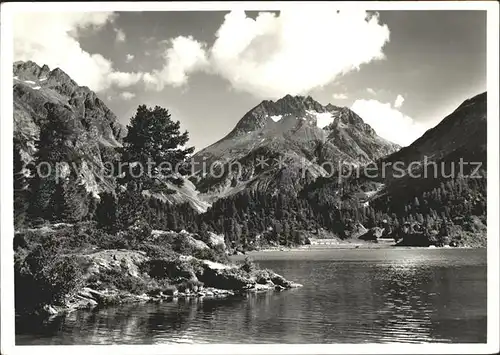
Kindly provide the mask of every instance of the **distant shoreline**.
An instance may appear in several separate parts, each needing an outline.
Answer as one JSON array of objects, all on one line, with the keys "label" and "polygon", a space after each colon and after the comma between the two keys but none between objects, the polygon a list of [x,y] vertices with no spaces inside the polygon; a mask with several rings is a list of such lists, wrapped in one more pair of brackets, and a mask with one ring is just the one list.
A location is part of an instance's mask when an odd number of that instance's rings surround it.
[{"label": "distant shoreline", "polygon": [[232,255],[229,257],[239,259],[247,256],[251,256],[270,253],[306,252],[313,251],[319,251],[339,249],[391,249],[486,249],[486,247],[471,247],[467,246],[463,247],[441,247],[403,246],[398,246],[393,244],[381,243],[382,244],[374,243],[355,243],[343,242],[345,243],[331,244],[326,244],[297,247],[274,247],[257,250],[249,251],[244,254]]}]

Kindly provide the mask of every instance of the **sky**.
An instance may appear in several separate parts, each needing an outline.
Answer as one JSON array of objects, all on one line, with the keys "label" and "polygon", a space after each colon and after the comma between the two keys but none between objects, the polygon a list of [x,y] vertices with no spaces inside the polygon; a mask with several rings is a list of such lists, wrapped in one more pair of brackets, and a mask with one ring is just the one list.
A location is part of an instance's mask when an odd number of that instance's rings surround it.
[{"label": "sky", "polygon": [[30,60],[64,70],[78,83],[93,89],[117,116],[122,124],[127,125],[140,104],[164,106],[190,135],[189,145],[199,150],[224,137],[250,109],[266,99],[276,100],[286,95],[310,95],[324,105],[328,103],[350,107],[381,136],[403,146],[408,145],[454,110],[466,99],[486,90],[486,11],[394,11],[367,12],[360,10],[326,10],[302,7],[299,11],[263,12],[226,11],[126,12],[22,13],[14,15],[14,60]]}]

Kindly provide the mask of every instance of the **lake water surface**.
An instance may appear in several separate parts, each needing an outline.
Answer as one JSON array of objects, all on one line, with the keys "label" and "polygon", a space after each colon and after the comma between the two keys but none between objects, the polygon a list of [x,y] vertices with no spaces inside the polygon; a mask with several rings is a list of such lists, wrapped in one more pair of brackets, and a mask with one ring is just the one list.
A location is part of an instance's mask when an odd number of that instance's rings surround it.
[{"label": "lake water surface", "polygon": [[156,344],[179,343],[348,343],[433,342],[486,343],[486,299],[486,249],[406,249],[390,248],[385,249],[331,249],[289,252],[269,252],[256,254],[252,257],[263,268],[270,268],[291,280],[301,283],[304,287],[287,291],[256,294],[225,300],[193,300],[139,305],[135,304],[94,311],[78,311],[42,324],[30,321],[16,324],[16,344]]}]

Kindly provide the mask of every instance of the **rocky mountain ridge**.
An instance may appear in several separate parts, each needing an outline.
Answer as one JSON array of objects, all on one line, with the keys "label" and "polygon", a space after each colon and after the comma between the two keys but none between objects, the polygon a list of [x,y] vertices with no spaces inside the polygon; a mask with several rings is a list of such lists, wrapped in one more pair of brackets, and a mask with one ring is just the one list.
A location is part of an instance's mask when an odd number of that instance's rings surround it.
[{"label": "rocky mountain ridge", "polygon": [[97,196],[100,192],[112,189],[112,181],[106,178],[101,174],[104,170],[104,163],[114,154],[113,149],[121,146],[122,139],[126,131],[115,115],[94,92],[87,87],[78,86],[68,75],[58,68],[51,70],[45,65],[41,67],[31,61],[13,63],[14,81],[13,85],[14,111],[14,137],[18,145],[22,159],[26,163],[31,162],[36,151],[35,144],[40,138],[40,133],[49,122],[67,128],[67,136],[64,144],[80,158],[78,163],[82,168],[80,180],[87,190]]},{"label": "rocky mountain ridge", "polygon": [[[217,142],[195,154],[194,159],[197,164],[209,167],[216,163],[221,165],[220,173],[210,175],[223,175],[218,178],[207,176],[207,171],[198,171],[195,184],[208,200],[213,199],[217,196],[227,196],[247,188],[269,189],[273,193],[282,187],[290,187],[295,192],[302,186],[306,176],[311,179],[327,175],[334,169],[343,165],[363,165],[376,160],[399,149],[397,145],[382,138],[355,113],[348,108],[335,106],[331,104],[324,106],[310,97],[288,95],[276,101],[265,100],[245,114],[228,135]],[[234,172],[233,165],[242,166],[241,171]],[[266,159],[266,164],[258,163],[261,158]]]}]

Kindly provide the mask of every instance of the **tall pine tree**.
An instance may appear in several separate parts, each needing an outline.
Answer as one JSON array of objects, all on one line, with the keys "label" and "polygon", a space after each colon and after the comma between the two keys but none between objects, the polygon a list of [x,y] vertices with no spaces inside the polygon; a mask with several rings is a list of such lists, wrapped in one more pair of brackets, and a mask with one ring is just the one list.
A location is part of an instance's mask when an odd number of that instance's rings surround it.
[{"label": "tall pine tree", "polygon": [[14,223],[15,227],[20,227],[24,225],[26,217],[26,213],[28,208],[28,202],[29,194],[27,178],[26,178],[24,170],[24,164],[20,153],[21,147],[20,142],[16,139],[14,139],[13,152],[13,167],[14,209]]},{"label": "tall pine tree", "polygon": [[130,123],[127,135],[124,139],[122,151],[122,163],[129,163],[124,171],[125,175],[121,182],[125,183],[134,181],[140,191],[152,189],[166,193],[174,192],[165,184],[168,182],[178,186],[182,185],[183,181],[180,176],[189,173],[189,165],[187,159],[194,150],[194,147],[182,148],[189,139],[187,131],[180,133],[180,121],[173,121],[168,110],[158,106],[150,109],[144,105],[140,105]]}]

